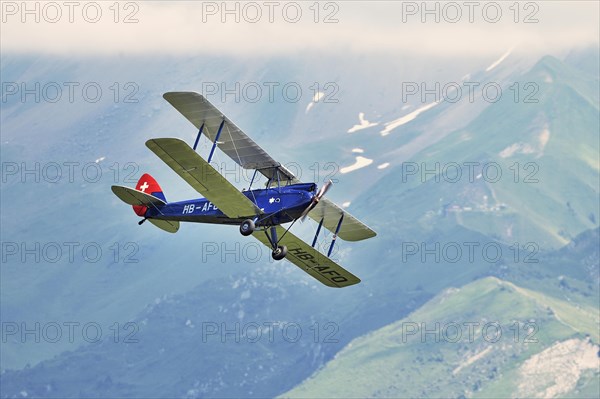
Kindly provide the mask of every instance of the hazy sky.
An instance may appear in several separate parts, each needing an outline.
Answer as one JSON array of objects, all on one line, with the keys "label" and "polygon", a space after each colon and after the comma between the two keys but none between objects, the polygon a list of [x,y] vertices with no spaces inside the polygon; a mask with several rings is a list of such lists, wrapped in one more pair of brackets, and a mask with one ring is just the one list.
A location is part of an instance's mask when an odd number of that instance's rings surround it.
[{"label": "hazy sky", "polygon": [[64,54],[75,53],[109,54],[151,53],[197,54],[206,52],[238,55],[295,53],[308,50],[371,52],[389,52],[397,57],[403,53],[446,56],[497,55],[511,48],[528,52],[555,52],[574,47],[599,43],[599,1],[588,1],[486,2],[468,1],[446,2],[379,2],[353,1],[316,3],[312,1],[298,2],[263,1],[253,2],[204,2],[198,1],[176,2],[143,1],[123,2],[104,1],[40,2],[2,1],[1,53],[27,52]]}]

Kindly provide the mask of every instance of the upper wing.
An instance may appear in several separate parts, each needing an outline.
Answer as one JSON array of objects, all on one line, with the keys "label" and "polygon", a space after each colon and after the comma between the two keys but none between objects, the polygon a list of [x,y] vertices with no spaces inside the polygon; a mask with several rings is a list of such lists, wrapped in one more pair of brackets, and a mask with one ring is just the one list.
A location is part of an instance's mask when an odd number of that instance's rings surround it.
[{"label": "upper wing", "polygon": [[220,209],[226,215],[231,218],[238,218],[251,216],[262,213],[254,204],[190,147],[180,139],[172,138],[149,139],[145,144],[151,150],[196,190]]},{"label": "upper wing", "polygon": [[[284,237],[280,240],[280,244],[287,246],[288,253],[285,258],[300,268],[325,285],[338,288],[358,284],[361,280],[357,277],[294,235],[289,231],[283,236],[285,229],[278,225],[277,230],[278,237]],[[266,246],[270,248],[270,242],[263,231],[256,231],[252,234]]]},{"label": "upper wing", "polygon": [[205,98],[201,94],[194,92],[168,92],[162,96],[198,129],[203,125],[203,133],[214,143],[221,121],[225,121],[222,131],[217,144],[218,148],[231,158],[243,168],[248,169],[257,169],[268,178],[274,177],[275,170],[279,170],[281,180],[294,180],[295,178],[292,173],[272,158],[240,129]]},{"label": "upper wing", "polygon": [[[292,173],[272,158],[214,106],[200,94],[193,92],[169,92],[162,96],[193,124],[199,129],[204,123],[203,132],[210,140],[214,141],[221,122],[226,121],[217,144],[220,149],[242,167],[248,169],[257,169],[269,179],[278,171],[280,179],[295,183],[300,182]],[[316,207],[308,215],[318,222],[324,217],[324,227],[333,232],[335,231],[339,220],[343,212],[344,218],[338,235],[341,239],[349,241],[356,241],[376,236],[374,231],[327,199],[322,199]]]},{"label": "upper wing", "polygon": [[376,236],[376,232],[326,198],[322,198],[315,208],[307,215],[319,223],[323,218],[323,226],[334,233],[338,223],[343,213],[343,218],[340,230],[337,235],[344,240],[349,241],[358,241]]}]

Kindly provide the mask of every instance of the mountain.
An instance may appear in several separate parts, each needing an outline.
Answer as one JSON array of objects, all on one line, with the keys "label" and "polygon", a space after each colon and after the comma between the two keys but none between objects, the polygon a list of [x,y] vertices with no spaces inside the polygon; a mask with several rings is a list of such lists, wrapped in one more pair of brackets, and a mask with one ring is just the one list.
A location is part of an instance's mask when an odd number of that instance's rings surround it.
[{"label": "mountain", "polygon": [[[116,334],[113,326],[102,326],[103,339],[21,370],[5,371],[0,375],[4,397],[23,392],[38,397],[93,397],[122,396],[135,397],[270,396],[291,390],[288,395],[309,397],[325,388],[318,382],[332,370],[337,370],[346,353],[357,348],[360,358],[349,367],[378,386],[372,391],[360,391],[347,384],[348,393],[328,381],[327,385],[342,397],[358,391],[358,396],[435,396],[435,392],[412,384],[396,383],[396,387],[409,386],[423,391],[395,390],[383,385],[397,377],[415,381],[430,381],[433,376],[451,375],[462,363],[473,364],[482,351],[488,360],[485,367],[494,378],[481,379],[478,363],[458,380],[438,381],[437,391],[474,396],[488,392],[490,397],[519,393],[510,385],[516,369],[543,356],[556,356],[566,349],[589,360],[591,346],[598,344],[598,309],[589,292],[598,297],[597,286],[589,277],[598,275],[597,229],[581,235],[569,246],[545,255],[539,264],[511,265],[489,268],[502,272],[515,283],[493,277],[480,278],[459,289],[443,288],[432,300],[427,292],[437,289],[430,285],[393,296],[355,290],[347,295],[329,296],[313,281],[294,278],[296,270],[282,271],[279,265],[271,264],[225,278],[211,280],[182,295],[167,295],[157,299]],[[584,369],[577,385],[582,392],[593,392],[594,370]],[[502,331],[501,339],[495,342],[496,324],[487,327],[485,338],[481,330],[486,323],[498,323]],[[455,342],[452,322],[460,326],[462,341]],[[436,323],[440,326],[437,334],[427,335],[421,343],[421,331],[436,329]],[[309,377],[313,371],[322,369],[312,379],[296,388],[294,384]],[[367,327],[398,319],[374,332]],[[473,326],[477,339],[468,339],[470,321]],[[477,386],[469,392],[460,391],[466,386]],[[362,380],[350,374],[348,378],[362,384]],[[295,298],[304,298],[292,306],[281,306],[294,302]],[[412,299],[406,303],[398,302],[401,297]],[[80,382],[74,382],[72,373],[77,373]],[[540,342],[524,342],[527,336]],[[381,361],[381,365],[371,365],[373,359]],[[564,262],[560,269],[551,262]],[[401,355],[396,364],[389,360]],[[439,287],[448,281],[437,281]],[[464,275],[454,280],[462,282]]]},{"label": "mountain", "polygon": [[[190,198],[199,195],[152,155],[143,144],[149,138],[172,134],[192,142],[196,133],[194,128],[161,98],[167,90],[201,90],[217,85],[218,92],[207,97],[269,152],[286,165],[295,166],[304,181],[323,181],[328,173],[327,163],[342,163],[327,146],[314,153],[309,144],[326,133],[328,137],[343,135],[358,113],[373,108],[386,115],[394,115],[402,108],[398,92],[403,79],[421,80],[450,79],[482,61],[472,59],[441,70],[432,62],[423,67],[421,59],[394,59],[384,63],[354,55],[348,67],[339,70],[340,56],[333,56],[306,69],[297,57],[247,60],[224,57],[160,57],[68,58],[25,55],[2,55],[2,79],[32,88],[63,82],[79,82],[72,103],[64,84],[61,99],[55,103],[30,96],[8,95],[1,105],[2,140],[1,153],[3,164],[16,167],[13,174],[6,168],[1,190],[3,240],[19,247],[61,248],[61,256],[52,262],[16,254],[7,257],[1,268],[2,318],[7,321],[27,324],[77,321],[83,324],[94,320],[107,328],[117,322],[122,324],[134,318],[147,304],[165,295],[182,294],[205,282],[242,272],[257,264],[239,257],[222,260],[219,253],[207,258],[208,249],[198,242],[234,251],[239,232],[222,226],[185,225],[177,235],[167,235],[149,225],[139,227],[130,208],[123,205],[110,191],[110,184],[134,185],[143,172],[150,172],[161,184],[169,201]],[[65,340],[50,344],[21,340],[2,347],[2,369],[22,368],[87,343],[78,335],[73,343]],[[247,101],[238,89],[238,97],[223,94],[229,89],[254,84],[264,87],[269,82],[298,84],[304,90],[300,100],[293,102],[277,90],[272,100],[266,90],[257,102]],[[327,82],[337,83],[336,102],[317,102],[307,114],[306,108],[313,98],[313,84],[318,83],[322,91]],[[339,203],[357,195],[351,178],[343,178],[330,196]],[[85,98],[81,88],[87,84],[98,84],[104,94],[97,103]],[[83,247],[100,248],[102,254],[98,260],[86,261]],[[249,183],[240,172],[234,172],[234,184],[240,187]],[[69,242],[78,244],[74,259],[69,256]],[[379,71],[377,79],[368,79],[373,71]],[[267,251],[259,260],[270,262]],[[217,151],[216,162],[224,161]],[[283,264],[285,271],[295,267]]]},{"label": "mountain", "polygon": [[526,288],[542,292],[570,303],[585,304],[596,308],[600,300],[600,268],[599,264],[600,258],[599,253],[600,229],[596,228],[582,233],[576,237],[572,242],[556,251],[540,254],[537,264],[534,268],[532,263],[518,263],[502,266],[495,271],[493,275],[512,282]]},{"label": "mountain", "polygon": [[573,305],[492,277],[487,277],[461,287],[447,289],[405,318],[353,341],[312,377],[281,397],[545,397],[588,397],[599,390],[599,319],[597,309]]},{"label": "mountain", "polygon": [[[27,245],[72,242],[101,245],[103,255],[97,262],[86,261],[77,250],[75,262],[64,256],[56,263],[11,256],[1,265],[2,322],[30,328],[38,322],[44,327],[63,322],[96,323],[102,328],[102,340],[93,343],[78,330],[72,343],[65,328],[59,342],[11,334],[2,345],[1,396],[82,397],[277,396],[289,391],[332,360],[350,342],[405,318],[441,292],[493,275],[555,303],[597,310],[597,252],[594,248],[599,214],[590,203],[597,198],[598,171],[583,148],[597,146],[597,130],[589,115],[597,108],[593,76],[583,75],[575,58],[567,64],[553,58],[526,61],[527,69],[510,57],[490,72],[484,70],[490,61],[466,60],[441,69],[444,60],[423,61],[353,58],[327,59],[306,69],[301,59],[253,60],[183,58],[96,60],[1,59],[8,80],[99,80],[106,89],[115,82],[137,82],[139,103],[116,103],[107,97],[98,103],[22,104],[13,98],[2,106],[2,160],[22,164],[74,161],[99,165],[103,177],[94,183],[78,174],[74,182],[23,181],[18,173],[2,183],[2,240]],[[197,132],[161,99],[162,91],[201,88],[203,82],[271,81],[298,81],[305,89],[317,81],[339,83],[339,103],[316,103],[307,111],[312,94],[296,103],[281,100],[252,102],[214,97],[210,100],[282,163],[297,162],[305,181],[328,179],[331,162],[337,183],[327,196],[337,202],[352,201],[348,210],[378,231],[376,239],[350,244],[337,241],[334,258],[362,279],[362,284],[339,291],[323,287],[287,262],[273,263],[267,250],[254,241],[241,240],[238,231],[220,226],[185,225],[176,235],[168,235],[147,224],[139,227],[131,210],[110,193],[110,184],[132,184],[142,172],[151,172],[172,201],[198,195],[151,155],[142,144],[150,137],[176,135],[190,142]],[[514,161],[539,163],[538,184],[489,183],[483,178],[443,184],[430,175],[423,183],[402,170],[404,162],[496,161],[505,171]],[[383,127],[425,106],[419,98],[407,104],[402,101],[402,81],[459,81],[467,70],[480,82],[499,82],[508,94],[496,103],[487,102],[479,91],[473,104],[465,97],[458,103],[443,101],[382,136]],[[539,103],[511,103],[509,85],[537,81]],[[539,114],[552,121],[543,156],[529,151],[544,126],[535,116]],[[374,163],[350,173],[339,172],[354,161],[357,147]],[[360,112],[379,125],[349,134]],[[295,224],[295,233],[310,236],[315,226]],[[577,127],[578,142],[567,138],[566,122]],[[516,115],[512,131],[500,135],[512,112]],[[563,337],[560,325],[552,321],[548,335]],[[485,246],[502,252],[499,258],[482,251]],[[477,244],[474,258],[469,258],[467,243]],[[505,159],[498,155],[508,148],[513,154]],[[303,335],[296,342],[293,332],[300,327]],[[463,251],[457,260],[452,257],[457,247]],[[544,81],[552,71],[554,85]],[[256,340],[256,327],[261,327],[261,339]],[[236,186],[247,183],[237,175]]]},{"label": "mountain", "polygon": [[[383,191],[405,205],[396,208],[392,214],[378,213],[380,222],[392,220],[399,224],[418,225],[424,228],[460,225],[510,245],[516,242],[522,245],[530,243],[547,250],[563,246],[581,232],[598,226],[599,165],[598,154],[599,108],[598,77],[577,70],[552,57],[544,57],[529,71],[516,79],[512,89],[504,90],[501,97],[486,108],[465,127],[454,131],[394,168],[364,195],[367,206],[373,206]],[[521,90],[517,98],[516,86]]]}]

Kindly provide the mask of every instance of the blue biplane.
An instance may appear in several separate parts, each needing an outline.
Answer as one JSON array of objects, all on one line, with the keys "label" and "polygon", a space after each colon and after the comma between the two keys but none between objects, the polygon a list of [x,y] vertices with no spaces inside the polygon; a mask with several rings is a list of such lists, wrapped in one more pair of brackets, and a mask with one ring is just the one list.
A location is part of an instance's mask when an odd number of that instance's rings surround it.
[{"label": "blue biplane", "polygon": [[[145,145],[205,198],[168,203],[162,190],[153,177],[146,173],[142,176],[134,189],[116,185],[112,186],[113,193],[126,203],[133,206],[135,213],[144,219],[139,221],[140,226],[146,219],[156,226],[170,233],[178,232],[180,222],[191,222],[238,225],[241,234],[247,236],[252,235],[272,250],[272,257],[276,260],[287,259],[325,285],[333,287],[344,287],[359,283],[360,279],[329,259],[337,237],[349,241],[358,241],[376,236],[376,232],[324,197],[332,182],[328,182],[318,189],[316,183],[302,183],[286,168],[270,156],[200,94],[193,92],[169,92],[162,96],[199,130],[193,148],[180,139],[174,138],[149,139]],[[217,147],[244,169],[254,169],[254,174],[249,189],[240,191],[236,188],[210,164]],[[319,223],[311,246],[288,231],[298,218],[302,220],[307,216]],[[315,249],[322,226],[334,233],[327,256]],[[207,160],[203,159],[196,151],[202,133],[213,143]],[[253,189],[252,185],[260,172],[267,180],[265,188]],[[290,222],[290,226],[286,229],[280,225]]]}]

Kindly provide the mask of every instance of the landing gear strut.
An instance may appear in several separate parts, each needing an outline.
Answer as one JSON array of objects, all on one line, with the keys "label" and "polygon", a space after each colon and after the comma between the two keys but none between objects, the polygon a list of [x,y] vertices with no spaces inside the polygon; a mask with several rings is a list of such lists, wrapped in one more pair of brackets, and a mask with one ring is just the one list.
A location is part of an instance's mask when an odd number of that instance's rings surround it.
[{"label": "landing gear strut", "polygon": [[240,233],[244,236],[248,236],[252,234],[254,232],[255,228],[255,224],[253,220],[251,219],[245,219],[241,224],[239,230],[240,228]]},{"label": "landing gear strut", "polygon": [[283,246],[277,246],[272,252],[272,258],[275,260],[280,260],[284,259],[287,254],[287,248],[284,244]]},{"label": "landing gear strut", "polygon": [[271,234],[270,236],[265,229],[265,234],[270,244],[273,249],[272,254],[272,258],[275,260],[281,260],[285,258],[287,254],[287,247],[284,245],[278,245],[279,241],[277,238],[277,231],[276,226],[270,226]]}]

